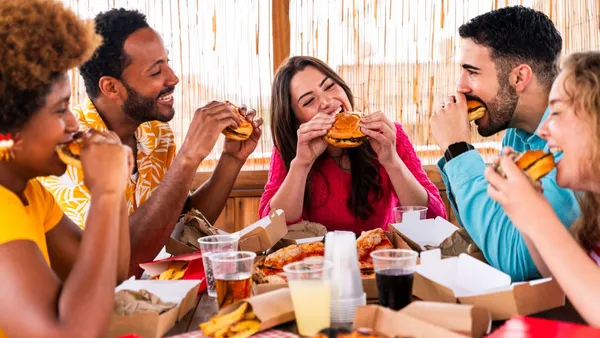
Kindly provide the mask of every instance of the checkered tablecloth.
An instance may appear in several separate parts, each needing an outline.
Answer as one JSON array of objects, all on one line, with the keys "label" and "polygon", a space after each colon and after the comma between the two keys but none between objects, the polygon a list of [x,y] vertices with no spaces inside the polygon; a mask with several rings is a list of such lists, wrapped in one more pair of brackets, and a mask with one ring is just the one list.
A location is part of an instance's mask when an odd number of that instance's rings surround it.
[{"label": "checkered tablecloth", "polygon": [[[252,336],[254,338],[299,338],[299,336],[293,333],[288,332],[279,330],[268,330],[266,331],[260,332]],[[198,331],[196,331],[169,337],[172,338],[208,338],[202,335],[202,333],[199,329]]]}]

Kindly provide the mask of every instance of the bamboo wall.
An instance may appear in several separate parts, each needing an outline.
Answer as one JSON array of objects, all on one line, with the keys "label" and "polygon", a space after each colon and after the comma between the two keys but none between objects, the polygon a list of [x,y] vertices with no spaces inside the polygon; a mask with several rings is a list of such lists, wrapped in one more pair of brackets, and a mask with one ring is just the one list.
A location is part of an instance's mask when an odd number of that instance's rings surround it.
[{"label": "bamboo wall", "polygon": [[[531,6],[548,14],[563,35],[565,53],[598,48],[600,44],[599,20],[600,0],[318,0],[289,0],[290,42],[290,55],[312,55],[321,58],[337,69],[352,87],[361,104],[383,110],[393,119],[402,123],[425,164],[431,164],[441,155],[429,134],[428,121],[432,110],[443,97],[454,90],[459,69],[455,60],[461,44],[457,32],[460,25],[476,15],[507,5]],[[273,35],[271,19],[273,2],[265,0],[62,0],[81,14],[90,17],[109,8],[118,7],[137,9],[147,14],[151,26],[161,33],[171,53],[171,64],[181,81],[176,90],[176,118],[171,122],[178,144],[182,143],[194,110],[212,99],[225,99],[254,107],[267,122],[261,143],[244,169],[251,170],[267,169],[272,146],[268,124],[270,85],[273,73]],[[473,130],[472,139],[489,161],[497,152],[502,134],[484,140]],[[84,95],[83,84],[75,71],[73,77],[73,103],[80,102]],[[220,142],[201,169],[211,170],[220,151]]]}]

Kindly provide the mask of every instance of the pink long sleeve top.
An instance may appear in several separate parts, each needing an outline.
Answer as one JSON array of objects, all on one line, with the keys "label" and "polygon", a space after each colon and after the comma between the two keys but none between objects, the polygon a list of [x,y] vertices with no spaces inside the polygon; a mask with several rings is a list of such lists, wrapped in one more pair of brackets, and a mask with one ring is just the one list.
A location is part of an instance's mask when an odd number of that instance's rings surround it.
[{"label": "pink long sleeve top", "polygon": [[[292,224],[304,220],[319,223],[325,225],[329,231],[342,230],[352,231],[359,235],[363,231],[379,228],[386,230],[389,223],[394,223],[393,208],[400,205],[394,188],[386,171],[381,165],[377,164],[380,174],[383,194],[381,198],[372,204],[374,213],[366,220],[355,218],[347,208],[347,202],[351,189],[351,172],[342,171],[332,158],[328,157],[317,163],[323,175],[312,175],[311,180],[311,211],[303,207],[302,218],[288,223]],[[402,160],[417,180],[426,189],[429,199],[427,218],[434,218],[438,216],[446,218],[446,209],[439,192],[435,185],[430,181],[423,169],[420,161],[407,135],[399,123],[395,123],[396,131],[396,150]],[[275,148],[272,154],[268,178],[259,206],[259,214],[261,218],[267,216],[270,210],[270,202],[282,184],[287,174],[286,168],[279,152]]]}]

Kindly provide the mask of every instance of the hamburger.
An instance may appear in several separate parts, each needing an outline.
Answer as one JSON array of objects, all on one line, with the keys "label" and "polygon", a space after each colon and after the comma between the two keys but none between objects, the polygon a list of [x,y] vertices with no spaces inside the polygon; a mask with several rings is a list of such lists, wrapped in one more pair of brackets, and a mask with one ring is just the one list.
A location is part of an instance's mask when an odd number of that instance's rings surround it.
[{"label": "hamburger", "polygon": [[367,136],[360,131],[360,115],[357,113],[343,111],[336,114],[335,121],[324,137],[327,143],[339,148],[349,148],[358,147],[367,140]]},{"label": "hamburger", "polygon": [[[532,182],[536,182],[555,168],[555,159],[552,153],[537,149],[538,150],[530,150],[523,153],[513,152],[508,155],[516,164],[519,168],[525,172]],[[498,164],[494,168],[501,176],[506,177],[506,176],[500,164]]]},{"label": "hamburger", "polygon": [[221,132],[228,138],[235,140],[241,141],[245,140],[249,138],[253,131],[253,125],[239,112],[239,108],[227,100],[225,103],[229,108],[231,108],[241,121],[241,125],[234,129],[230,127],[228,127]]},{"label": "hamburger", "polygon": [[481,118],[486,114],[487,110],[485,106],[481,101],[473,99],[469,99],[471,100],[467,100],[468,114],[468,118],[469,122],[471,122],[477,120]]},{"label": "hamburger", "polygon": [[80,153],[83,146],[83,140],[82,138],[83,132],[79,132],[73,135],[73,139],[69,142],[58,145],[55,150],[57,153],[61,161],[67,165],[72,166],[81,170]]}]

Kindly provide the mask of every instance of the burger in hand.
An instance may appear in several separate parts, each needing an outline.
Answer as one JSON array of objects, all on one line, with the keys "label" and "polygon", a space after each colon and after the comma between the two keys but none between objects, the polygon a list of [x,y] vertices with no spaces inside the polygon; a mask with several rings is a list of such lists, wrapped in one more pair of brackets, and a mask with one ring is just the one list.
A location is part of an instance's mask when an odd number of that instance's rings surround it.
[{"label": "burger in hand", "polygon": [[480,101],[476,99],[468,99],[467,101],[468,113],[468,118],[469,122],[471,122],[477,120],[481,118],[486,114],[487,110],[486,106]]},{"label": "burger in hand", "polygon": [[249,138],[253,131],[253,125],[240,113],[239,108],[230,102],[226,101],[226,105],[231,108],[241,121],[241,125],[234,129],[230,127],[228,127],[221,132],[229,139],[241,141],[245,140]]},{"label": "burger in hand", "polygon": [[339,148],[351,148],[358,147],[367,140],[367,136],[360,131],[360,120],[361,116],[357,113],[342,111],[335,115],[335,121],[324,137],[327,143]]},{"label": "burger in hand", "polygon": [[80,153],[83,147],[83,138],[84,132],[80,132],[74,133],[73,138],[70,142],[61,144],[57,146],[55,150],[59,157],[61,161],[67,165],[72,166],[81,170]]},{"label": "burger in hand", "polygon": [[[549,173],[555,166],[555,159],[552,153],[538,149],[536,150],[530,150],[523,153],[516,152],[512,152],[508,155],[516,164],[521,170],[523,170],[530,179],[534,183]],[[506,176],[500,164],[499,163],[494,166],[494,168],[501,176],[506,177]]]}]

